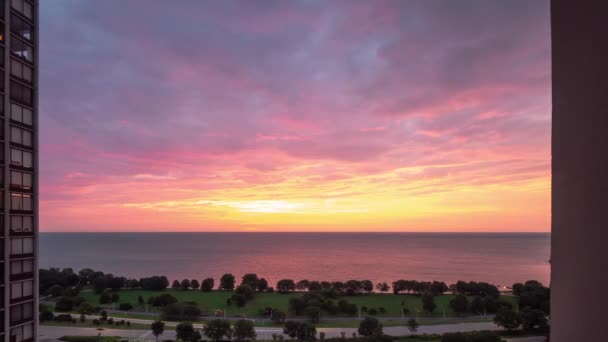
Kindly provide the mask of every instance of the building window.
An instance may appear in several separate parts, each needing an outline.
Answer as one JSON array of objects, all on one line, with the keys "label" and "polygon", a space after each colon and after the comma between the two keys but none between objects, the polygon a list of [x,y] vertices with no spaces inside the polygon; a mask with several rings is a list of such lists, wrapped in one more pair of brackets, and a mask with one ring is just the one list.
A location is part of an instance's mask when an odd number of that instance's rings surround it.
[{"label": "building window", "polygon": [[12,328],[11,327],[10,333],[11,331],[11,336],[10,341],[13,342],[26,342],[31,341],[33,340],[34,332],[34,327],[33,323],[29,323],[18,327]]},{"label": "building window", "polygon": [[11,324],[17,324],[21,322],[33,319],[33,302],[27,302],[29,303],[20,304],[11,306],[10,311],[10,320]]},{"label": "building window", "polygon": [[30,67],[20,62],[15,59],[11,59],[11,75],[14,75],[13,76],[29,83],[32,83],[33,79],[33,69]]},{"label": "building window", "polygon": [[11,32],[29,41],[33,41],[33,25],[27,22],[14,14],[11,14],[11,19],[10,28]]},{"label": "building window", "polygon": [[30,173],[12,170],[11,171],[11,187],[17,188],[25,190],[31,190],[33,185],[33,175]]},{"label": "building window", "polygon": [[34,263],[33,260],[19,260],[15,261],[11,261],[10,266],[11,264],[10,275],[13,276],[24,274],[33,274],[34,267]]},{"label": "building window", "polygon": [[33,146],[32,137],[32,132],[28,130],[19,127],[13,126],[11,126],[11,134],[10,141],[13,143],[19,144],[24,146],[31,147]]},{"label": "building window", "polygon": [[11,53],[16,56],[33,64],[34,59],[33,54],[33,47],[26,43],[18,39],[11,39],[10,48]]},{"label": "building window", "polygon": [[27,280],[25,281],[11,283],[10,289],[11,293],[10,292],[11,298],[10,296],[11,301],[12,301],[24,298],[28,298],[33,296],[33,280]]},{"label": "building window", "polygon": [[11,215],[10,218],[10,228],[12,233],[33,233],[33,217],[29,216]]},{"label": "building window", "polygon": [[19,103],[32,107],[33,105],[33,90],[29,87],[21,84],[15,81],[11,80],[10,83],[10,99]]},{"label": "building window", "polygon": [[12,8],[16,10],[22,14],[27,18],[29,19],[33,19],[33,6],[30,2],[23,0],[12,0],[11,2]]},{"label": "building window", "polygon": [[33,114],[32,110],[21,106],[17,104],[11,103],[11,120],[13,120],[26,125],[33,126]]},{"label": "building window", "polygon": [[29,237],[25,237],[21,238],[12,238],[11,241],[11,255],[24,255],[33,254],[33,238]]},{"label": "building window", "polygon": [[28,194],[16,193],[10,192],[11,202],[11,211],[23,212],[24,211],[29,212],[33,211],[33,200],[32,195]]},{"label": "building window", "polygon": [[22,166],[20,167],[28,168],[32,168],[33,166],[33,156],[31,152],[21,150],[13,148],[11,148],[11,165]]}]

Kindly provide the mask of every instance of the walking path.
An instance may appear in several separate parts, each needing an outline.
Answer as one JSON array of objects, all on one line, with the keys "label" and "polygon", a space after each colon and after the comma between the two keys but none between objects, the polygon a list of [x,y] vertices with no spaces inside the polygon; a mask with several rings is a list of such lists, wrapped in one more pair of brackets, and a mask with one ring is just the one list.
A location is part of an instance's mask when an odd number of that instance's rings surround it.
[{"label": "walking path", "polygon": [[[105,328],[101,331],[96,328],[68,327],[48,326],[40,325],[40,337],[42,342],[45,339],[56,339],[65,335],[97,335],[100,333],[104,336],[118,336],[136,339],[152,339],[150,330],[132,329],[134,330]],[[493,323],[486,322],[482,323],[467,323],[443,325],[431,325],[419,327],[417,334],[440,334],[448,332],[483,330],[493,330],[498,329]],[[326,337],[340,337],[343,331],[348,338],[358,331],[356,328],[318,328],[317,331],[326,333]],[[259,339],[272,340],[272,334],[282,334],[282,328],[268,327],[255,327]],[[389,335],[400,336],[411,334],[407,327],[385,327],[384,332]],[[162,337],[164,339],[175,339],[175,334],[174,328],[178,323],[176,322],[165,322],[166,330]],[[129,319],[134,323],[150,324],[152,320],[137,320]],[[192,324],[197,329],[201,329],[203,324]]]},{"label": "walking path", "polygon": [[[145,341],[156,340],[149,330],[136,329],[132,330],[124,329],[107,329],[99,330],[92,328],[46,326],[42,325],[39,328],[39,342],[55,342],[59,338],[66,335],[71,335],[94,336],[101,334],[101,336],[118,336],[134,340]],[[438,333],[479,330],[496,329],[496,326],[490,323],[463,323],[459,324],[427,326],[420,327],[418,333]],[[357,330],[353,328],[321,328],[316,331],[326,333],[326,337],[341,337],[341,332],[345,332],[348,338]],[[282,334],[282,328],[256,328],[256,332],[259,340],[272,340],[272,334]],[[404,327],[388,327],[384,329],[386,334],[393,335],[408,335],[411,333]],[[515,338],[506,340],[512,342],[543,342],[546,340],[542,337],[528,337],[526,338]],[[160,339],[175,339],[175,333],[174,329],[166,329]],[[201,328],[201,324],[195,324],[195,327]]]}]

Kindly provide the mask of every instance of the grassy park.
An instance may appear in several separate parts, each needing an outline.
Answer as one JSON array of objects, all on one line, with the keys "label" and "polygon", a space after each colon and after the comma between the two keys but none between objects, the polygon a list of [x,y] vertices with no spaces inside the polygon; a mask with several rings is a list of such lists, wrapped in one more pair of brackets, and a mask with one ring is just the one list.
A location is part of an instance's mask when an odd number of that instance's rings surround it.
[{"label": "grassy park", "polygon": [[[138,299],[141,295],[145,302],[150,296],[157,296],[164,293],[168,293],[175,297],[181,302],[195,302],[203,312],[211,313],[217,310],[224,310],[227,316],[234,316],[253,317],[260,316],[260,311],[268,307],[289,313],[289,299],[303,294],[295,291],[287,294],[275,293],[259,293],[241,309],[235,305],[228,305],[227,301],[234,293],[230,291],[217,291],[205,292],[194,290],[179,290],[169,289],[162,291],[136,290],[121,290],[117,292],[120,297],[118,303],[130,303],[133,307],[133,312],[155,312],[159,309],[151,306],[138,304]],[[444,313],[446,317],[454,317],[455,315],[448,303],[454,296],[449,294],[436,296],[435,302],[438,308],[431,314],[422,310],[421,296],[411,295],[381,294],[362,294],[354,296],[344,296],[337,299],[345,299],[361,308],[375,309],[379,312],[374,316],[381,317],[400,317],[403,306],[409,310],[409,316],[430,317],[443,317]],[[99,305],[99,295],[91,291],[84,291],[80,294],[90,305]],[[501,296],[500,299],[515,304],[516,298],[512,296]],[[106,305],[105,308],[111,308],[111,305]]]}]

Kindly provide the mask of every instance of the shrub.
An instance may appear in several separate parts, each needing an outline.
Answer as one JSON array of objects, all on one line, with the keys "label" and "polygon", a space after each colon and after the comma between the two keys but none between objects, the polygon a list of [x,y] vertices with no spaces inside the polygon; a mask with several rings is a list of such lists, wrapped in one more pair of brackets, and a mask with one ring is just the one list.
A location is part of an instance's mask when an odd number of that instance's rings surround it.
[{"label": "shrub", "polygon": [[130,303],[120,303],[119,308],[119,310],[128,311],[134,308],[133,307]]},{"label": "shrub", "polygon": [[366,317],[365,319],[361,321],[358,329],[358,333],[363,336],[378,336],[383,334],[383,328],[378,319],[370,317]]},{"label": "shrub", "polygon": [[185,303],[176,303],[167,305],[162,308],[161,313],[161,318],[164,320],[188,320],[190,321],[197,320],[201,314],[201,310],[194,304],[190,303]]},{"label": "shrub", "polygon": [[53,319],[54,321],[63,322],[72,322],[72,316],[69,314],[58,314],[60,315],[56,315]]},{"label": "shrub", "polygon": [[47,310],[42,310],[39,315],[39,319],[41,322],[45,321],[49,321],[54,319],[54,315],[51,311]]}]

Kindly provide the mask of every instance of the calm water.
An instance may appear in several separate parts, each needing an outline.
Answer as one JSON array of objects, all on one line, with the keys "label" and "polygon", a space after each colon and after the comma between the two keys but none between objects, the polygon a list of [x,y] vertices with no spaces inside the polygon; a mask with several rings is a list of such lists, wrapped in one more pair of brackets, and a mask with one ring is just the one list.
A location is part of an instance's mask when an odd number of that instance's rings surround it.
[{"label": "calm water", "polygon": [[549,284],[550,234],[511,234],[383,233],[379,234],[337,233],[41,233],[40,267],[71,267],[75,269],[90,268],[129,277],[165,275],[172,279],[213,277],[217,280],[224,273],[229,272],[240,278],[244,273],[252,272],[264,277],[273,285],[280,278],[328,280],[366,279],[391,282],[398,279],[441,280],[450,283],[460,279],[490,282],[501,286],[533,279]]}]

